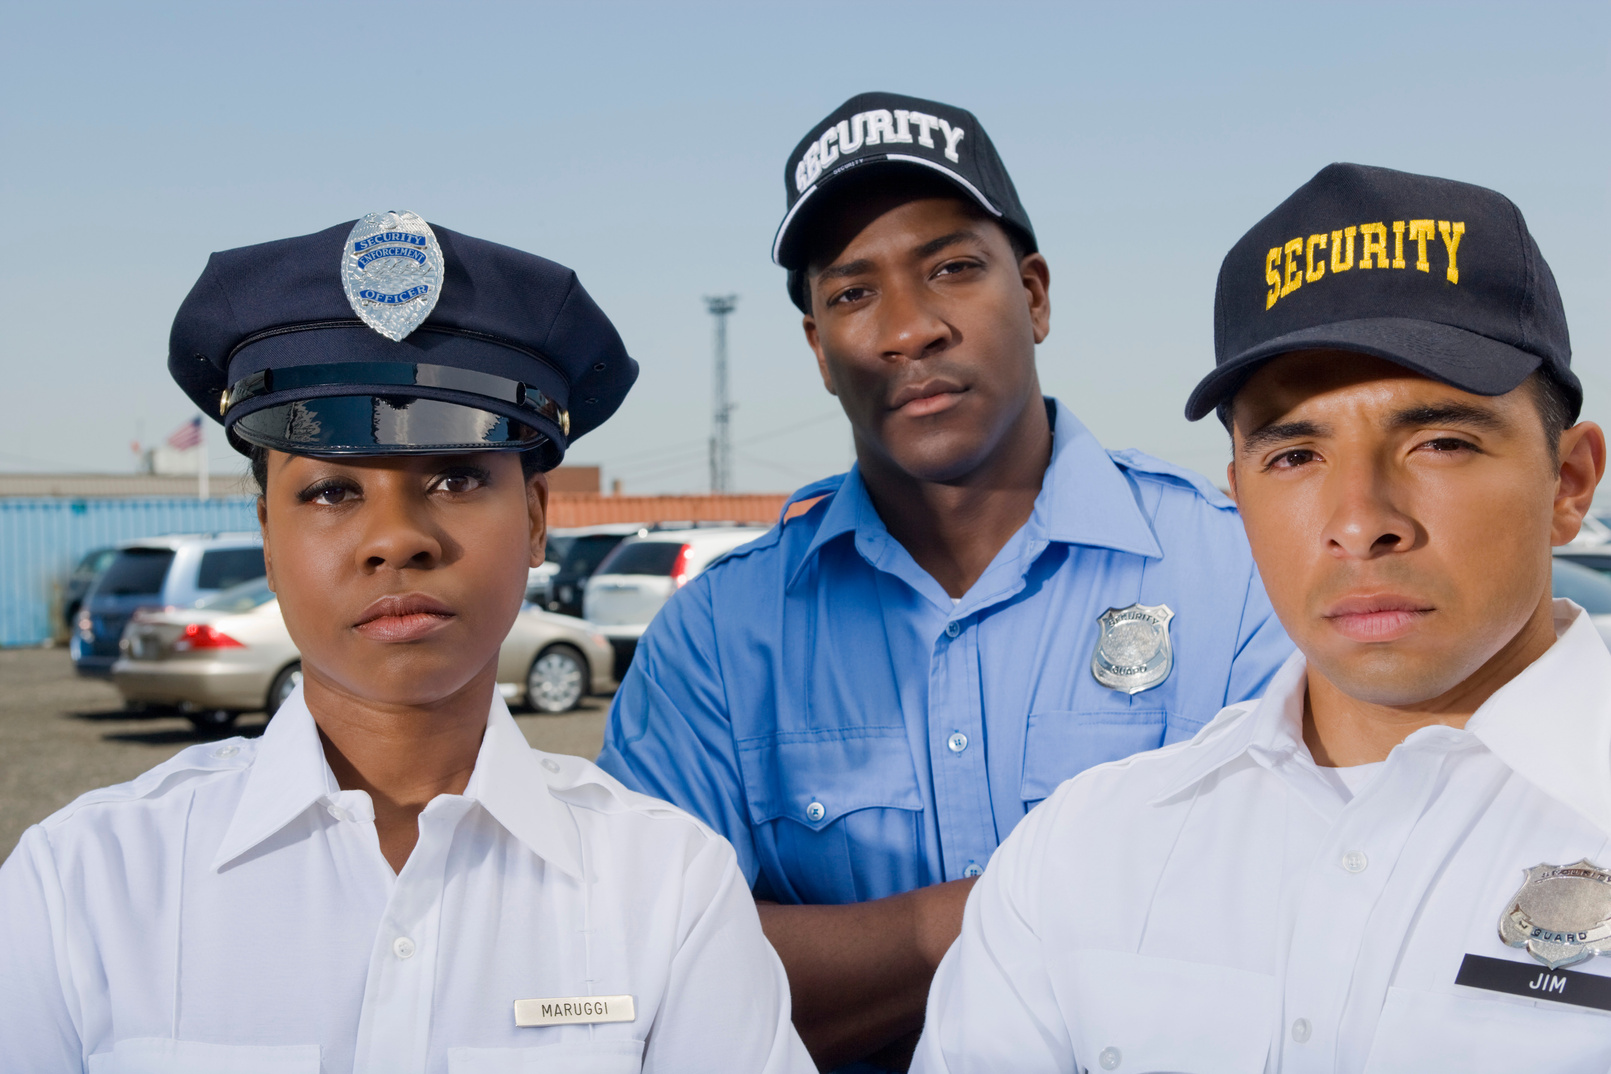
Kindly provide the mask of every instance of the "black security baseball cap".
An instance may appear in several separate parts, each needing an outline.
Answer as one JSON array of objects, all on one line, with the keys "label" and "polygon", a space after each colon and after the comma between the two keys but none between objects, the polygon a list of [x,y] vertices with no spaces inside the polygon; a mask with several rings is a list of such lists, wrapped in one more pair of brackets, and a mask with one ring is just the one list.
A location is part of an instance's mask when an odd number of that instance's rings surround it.
[{"label": "black security baseball cap", "polygon": [[787,210],[773,241],[773,261],[789,271],[789,295],[806,312],[810,312],[802,280],[806,254],[802,238],[810,232],[814,207],[822,201],[823,191],[845,176],[869,167],[900,167],[943,177],[1000,223],[1016,232],[1028,253],[1037,249],[1034,231],[1006,169],[986,132],[972,113],[948,104],[891,93],[869,92],[852,97],[815,126],[790,154],[785,167]]},{"label": "black security baseball cap", "polygon": [[1300,350],[1333,349],[1371,354],[1474,394],[1499,395],[1514,389],[1538,369],[1553,378],[1566,393],[1574,422],[1582,401],[1582,386],[1571,370],[1568,328],[1556,282],[1516,205],[1497,192],[1463,182],[1338,162],[1323,169],[1242,237],[1221,263],[1215,302],[1215,370],[1199,383],[1187,402],[1186,417],[1195,421],[1229,401],[1258,367],[1273,357]]},{"label": "black security baseball cap", "polygon": [[202,411],[222,423],[231,446],[246,454],[253,445],[306,455],[432,454],[481,451],[538,451],[543,470],[559,465],[570,443],[614,414],[639,372],[618,333],[569,268],[532,254],[428,224],[414,213],[387,212],[340,224],[317,233],[214,253],[178,312],[170,335],[169,373]]}]

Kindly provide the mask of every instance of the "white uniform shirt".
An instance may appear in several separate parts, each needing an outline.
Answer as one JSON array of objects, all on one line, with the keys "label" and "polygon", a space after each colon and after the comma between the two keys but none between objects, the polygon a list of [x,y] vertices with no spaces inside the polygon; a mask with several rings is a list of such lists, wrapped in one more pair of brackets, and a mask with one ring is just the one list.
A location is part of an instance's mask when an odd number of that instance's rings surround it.
[{"label": "white uniform shirt", "polygon": [[[463,795],[440,795],[422,811],[418,843],[399,875],[381,855],[368,794],[338,789],[300,691],[289,698],[261,738],[195,745],[130,783],[89,793],[28,832],[0,871],[0,1069],[9,1074],[85,1070],[98,1074],[533,1074],[543,1072],[815,1071],[791,1026],[786,977],[767,941],[730,845],[680,809],[626,790],[588,761],[532,751],[501,700],[494,700],[474,771]],[[516,1000],[622,995],[635,1000],[634,1021],[517,1027]]]},{"label": "white uniform shirt", "polygon": [[[1567,1002],[1611,986],[1611,957],[1598,957],[1554,973],[1499,938],[1498,925],[1530,866],[1591,861],[1611,868],[1611,655],[1580,608],[1556,602],[1557,643],[1494,696],[1460,730],[1435,725],[1412,733],[1351,796],[1344,780],[1314,764],[1300,734],[1306,668],[1299,654],[1276,676],[1265,699],[1227,708],[1192,740],[1091,770],[1068,782],[1028,817],[998,852],[968,900],[962,933],[936,974],[914,1071],[1246,1072],[1596,1072],[1611,1070],[1611,1013]],[[1494,960],[1520,995],[1455,984],[1467,954]]]}]

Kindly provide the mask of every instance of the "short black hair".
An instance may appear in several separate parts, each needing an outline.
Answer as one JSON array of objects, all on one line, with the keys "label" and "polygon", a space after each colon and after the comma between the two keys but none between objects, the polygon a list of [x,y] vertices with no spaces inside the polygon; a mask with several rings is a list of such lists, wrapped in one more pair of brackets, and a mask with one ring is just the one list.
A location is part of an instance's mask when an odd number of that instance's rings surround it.
[{"label": "short black hair", "polygon": [[[268,475],[268,449],[255,445],[251,445],[249,454],[250,474],[260,497],[266,495]],[[520,458],[523,478],[529,479],[532,475],[542,470],[543,454],[542,449],[534,449],[520,453]]]},{"label": "short black hair", "polygon": [[817,226],[823,215],[830,214],[842,203],[881,197],[892,191],[903,193],[911,200],[930,197],[953,198],[963,205],[971,216],[998,225],[1006,235],[1015,259],[1020,261],[1036,248],[1033,240],[1017,227],[992,215],[949,180],[927,168],[908,165],[884,165],[843,176],[817,194],[817,203],[808,210],[809,215],[798,222],[805,268],[788,271],[787,288],[791,299],[804,314],[811,315],[809,268],[813,261],[815,244],[823,230]]}]

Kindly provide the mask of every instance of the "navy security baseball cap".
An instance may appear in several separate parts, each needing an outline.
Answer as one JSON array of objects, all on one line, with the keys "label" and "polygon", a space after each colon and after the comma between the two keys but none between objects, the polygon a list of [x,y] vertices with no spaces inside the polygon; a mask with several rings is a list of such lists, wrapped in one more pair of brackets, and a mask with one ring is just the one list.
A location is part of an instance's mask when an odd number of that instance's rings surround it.
[{"label": "navy security baseball cap", "polygon": [[1496,396],[1514,389],[1535,371],[1543,370],[1565,390],[1574,422],[1583,400],[1580,382],[1570,368],[1570,341],[1562,302],[1553,276],[1516,205],[1496,192],[1474,185],[1376,167],[1339,163],[1327,166],[1243,236],[1222,261],[1215,302],[1215,369],[1197,385],[1185,406],[1188,420],[1196,420],[1228,402],[1259,366],[1273,357],[1300,350],[1333,349],[1371,354],[1473,394]]},{"label": "navy security baseball cap", "polygon": [[200,409],[222,423],[232,447],[247,454],[253,445],[312,456],[538,451],[543,470],[559,465],[570,443],[614,414],[639,372],[616,330],[569,269],[540,257],[428,224],[414,213],[387,211],[308,235],[215,253],[178,311],[170,336],[169,373]]},{"label": "navy security baseball cap", "polygon": [[1032,226],[1009,175],[986,131],[971,112],[942,103],[882,91],[855,95],[819,122],[791,153],[785,166],[786,212],[773,241],[773,261],[789,271],[789,295],[802,310],[810,312],[803,279],[807,245],[802,239],[811,232],[814,208],[823,201],[823,192],[843,177],[869,167],[902,167],[944,178],[998,222],[1016,232],[1027,253],[1038,249]]}]

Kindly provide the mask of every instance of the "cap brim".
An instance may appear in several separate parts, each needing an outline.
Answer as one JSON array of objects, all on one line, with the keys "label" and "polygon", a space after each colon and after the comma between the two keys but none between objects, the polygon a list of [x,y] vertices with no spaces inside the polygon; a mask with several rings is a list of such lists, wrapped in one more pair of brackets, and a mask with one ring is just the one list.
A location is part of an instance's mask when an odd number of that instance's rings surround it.
[{"label": "cap brim", "polygon": [[1258,367],[1279,355],[1308,350],[1344,350],[1372,355],[1473,394],[1495,396],[1513,390],[1545,361],[1540,356],[1461,328],[1408,318],[1367,318],[1315,326],[1272,339],[1247,350],[1219,366],[1199,383],[1185,404],[1187,420],[1196,421],[1236,394]]},{"label": "cap brim", "polygon": [[827,171],[805,190],[790,208],[780,224],[775,236],[772,251],[773,262],[787,269],[796,270],[804,267],[799,261],[797,246],[798,229],[791,230],[791,226],[799,222],[802,212],[822,190],[849,173],[859,172],[871,166],[893,164],[923,167],[944,176],[970,198],[995,217],[1001,218],[1004,214],[979,188],[959,173],[934,161],[908,154],[890,153],[859,157]]},{"label": "cap brim", "polygon": [[491,410],[454,401],[426,397],[348,394],[292,399],[254,408],[243,404],[240,416],[232,414],[226,428],[230,441],[239,449],[242,443],[309,457],[450,454],[545,449],[545,469],[557,464],[562,455],[553,438],[532,425]]}]

